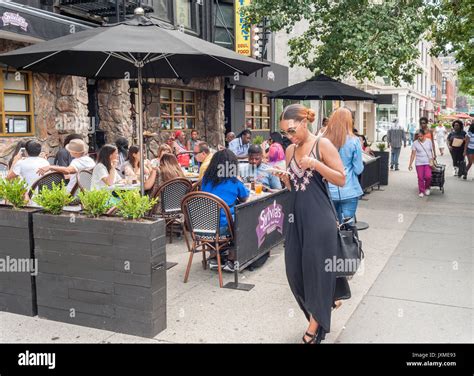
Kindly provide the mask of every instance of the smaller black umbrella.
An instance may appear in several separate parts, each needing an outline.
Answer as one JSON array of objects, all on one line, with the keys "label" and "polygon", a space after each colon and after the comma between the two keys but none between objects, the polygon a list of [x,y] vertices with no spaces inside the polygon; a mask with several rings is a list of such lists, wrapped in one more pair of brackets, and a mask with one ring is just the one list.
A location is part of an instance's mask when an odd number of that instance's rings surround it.
[{"label": "smaller black umbrella", "polygon": [[354,100],[375,100],[375,96],[351,86],[331,78],[323,74],[321,74],[308,80],[288,87],[272,93],[267,97],[272,98],[289,99],[296,100],[343,100],[347,101]]},{"label": "smaller black umbrella", "polygon": [[331,78],[323,74],[321,74],[308,80],[271,93],[268,97],[273,99],[308,100],[320,100],[320,109],[318,119],[318,131],[322,121],[322,100],[343,100],[347,101],[354,100],[370,100],[375,101],[375,96],[351,86]]}]

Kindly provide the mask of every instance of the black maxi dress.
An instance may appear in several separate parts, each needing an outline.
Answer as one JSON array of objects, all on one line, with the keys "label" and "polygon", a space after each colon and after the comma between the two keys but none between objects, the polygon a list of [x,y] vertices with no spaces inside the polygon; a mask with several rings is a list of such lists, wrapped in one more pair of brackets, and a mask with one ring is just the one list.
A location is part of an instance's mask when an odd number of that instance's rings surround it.
[{"label": "black maxi dress", "polygon": [[[336,278],[335,272],[325,271],[326,260],[333,260],[337,250],[337,228],[336,219],[326,189],[326,184],[318,171],[302,170],[299,166],[293,153],[288,169],[290,176],[293,211],[293,220],[289,219],[285,242],[285,254],[286,272],[290,287],[298,303],[308,320],[312,316],[320,325],[322,331],[322,339],[330,331],[331,315],[332,306],[335,300],[350,298],[350,290],[346,278]],[[309,156],[319,159],[316,155],[316,141]]]}]

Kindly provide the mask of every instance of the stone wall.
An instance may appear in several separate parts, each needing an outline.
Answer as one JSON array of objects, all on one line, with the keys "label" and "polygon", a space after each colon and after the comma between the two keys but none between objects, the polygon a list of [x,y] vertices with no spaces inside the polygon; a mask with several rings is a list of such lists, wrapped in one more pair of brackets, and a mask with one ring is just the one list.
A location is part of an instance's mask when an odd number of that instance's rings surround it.
[{"label": "stone wall", "polygon": [[[33,98],[35,133],[33,137],[0,137],[0,161],[8,161],[18,141],[26,139],[37,138],[43,145],[43,151],[48,154],[55,154],[65,136],[70,133],[79,133],[87,137],[89,124],[87,103],[88,105],[87,82],[85,78],[69,76],[62,76],[34,73],[33,78]],[[0,52],[5,52],[23,47],[28,44],[0,39]]]},{"label": "stone wall", "polygon": [[130,140],[132,139],[133,130],[132,121],[131,105],[129,89],[129,83],[124,80],[99,80],[97,86],[98,94],[97,92],[99,112],[99,128],[105,132],[107,143],[114,143],[117,138],[121,136],[125,137]]}]

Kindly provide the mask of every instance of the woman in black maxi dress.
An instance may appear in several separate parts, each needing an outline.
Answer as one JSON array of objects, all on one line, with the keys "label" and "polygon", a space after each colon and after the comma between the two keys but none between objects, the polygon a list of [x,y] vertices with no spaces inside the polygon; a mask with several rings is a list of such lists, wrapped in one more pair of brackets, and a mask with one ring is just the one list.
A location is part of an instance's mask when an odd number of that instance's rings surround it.
[{"label": "woman in black maxi dress", "polygon": [[[326,260],[333,260],[337,250],[337,228],[336,219],[327,194],[325,182],[319,170],[336,184],[344,184],[343,166],[336,148],[330,144],[329,148],[333,147],[331,156],[337,169],[326,166],[316,166],[321,163],[316,153],[317,138],[308,131],[305,123],[315,117],[314,113],[301,105],[291,105],[283,112],[281,126],[283,133],[287,133],[297,145],[288,148],[287,159],[288,170],[290,174],[285,183],[291,190],[293,209],[290,213],[294,216],[287,224],[285,244],[285,254],[286,272],[290,287],[300,307],[310,323],[310,328],[315,319],[318,325],[315,333],[309,329],[302,341],[315,343],[320,342],[330,330],[331,313],[334,302],[339,299],[348,298],[350,293],[346,278],[337,278],[334,272],[325,270]],[[298,163],[296,156],[296,149],[304,144],[309,151]],[[326,141],[325,148],[329,150]],[[322,149],[320,144],[317,149]]]}]

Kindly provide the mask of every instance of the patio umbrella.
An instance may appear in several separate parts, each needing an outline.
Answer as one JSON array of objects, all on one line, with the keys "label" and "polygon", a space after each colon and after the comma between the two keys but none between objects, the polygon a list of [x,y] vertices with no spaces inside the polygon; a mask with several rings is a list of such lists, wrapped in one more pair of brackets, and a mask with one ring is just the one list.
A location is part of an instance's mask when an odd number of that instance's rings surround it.
[{"label": "patio umbrella", "polygon": [[[81,76],[92,78],[127,79],[138,79],[138,131],[140,158],[143,159],[142,78],[172,78],[187,79],[195,77],[228,76],[237,74],[248,75],[270,64],[240,55],[230,50],[184,33],[169,25],[154,21],[144,16],[143,8],[137,8],[133,19],[116,24],[95,28],[37,44],[0,55],[0,61],[19,70],[27,70],[45,73]],[[141,191],[143,195],[144,164],[140,163]]]},{"label": "patio umbrella", "polygon": [[343,100],[347,101],[352,100],[356,101],[359,100],[376,100],[375,96],[366,92],[331,78],[323,74],[321,74],[308,80],[274,92],[268,95],[269,98],[273,98],[297,100],[320,100],[320,105],[318,129],[320,128],[322,111],[322,100]]}]

